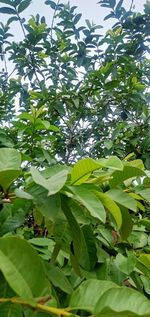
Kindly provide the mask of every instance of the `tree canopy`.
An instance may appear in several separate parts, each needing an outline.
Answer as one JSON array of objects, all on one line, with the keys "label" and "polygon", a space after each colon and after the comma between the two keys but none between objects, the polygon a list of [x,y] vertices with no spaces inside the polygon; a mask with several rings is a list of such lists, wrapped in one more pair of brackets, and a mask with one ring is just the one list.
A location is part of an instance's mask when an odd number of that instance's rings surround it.
[{"label": "tree canopy", "polygon": [[[70,4],[48,0],[44,1],[46,9],[53,14],[51,25],[48,25],[45,17],[38,14],[27,21],[24,17],[24,12],[31,4],[32,0],[0,0],[0,13],[6,17],[6,23],[0,23],[0,56],[1,60],[0,95],[0,316],[23,317],[69,316],[122,317],[150,317],[150,157],[150,93],[149,89],[150,79],[149,45],[150,41],[150,1],[145,2],[143,13],[135,12],[133,0],[126,10],[123,0],[98,0],[97,11],[106,6],[108,13],[104,20],[113,19],[112,28],[104,33],[102,27],[88,20],[83,24],[78,8]],[[14,24],[22,31],[20,42],[16,42],[12,29]]]}]

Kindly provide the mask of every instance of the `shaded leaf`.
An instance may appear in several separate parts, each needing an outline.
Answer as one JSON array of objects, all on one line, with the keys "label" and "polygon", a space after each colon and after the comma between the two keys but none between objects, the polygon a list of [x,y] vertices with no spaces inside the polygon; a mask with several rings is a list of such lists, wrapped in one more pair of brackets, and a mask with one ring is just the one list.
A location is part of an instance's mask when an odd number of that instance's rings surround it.
[{"label": "shaded leaf", "polygon": [[63,171],[59,171],[54,175],[49,178],[50,179],[45,179],[41,174],[35,167],[31,167],[31,174],[35,183],[42,186],[43,187],[48,190],[48,195],[53,195],[59,191],[64,185],[67,179],[68,171],[67,169],[61,170]]},{"label": "shaded leaf", "polygon": [[[49,293],[49,285],[46,279],[42,264],[40,259],[36,252],[30,245],[27,241],[16,237],[9,237],[5,238],[0,238],[0,268],[10,286],[14,290],[16,294],[23,298],[31,299],[34,297],[43,296]],[[20,257],[22,254],[22,261],[20,261]]]},{"label": "shaded leaf", "polygon": [[4,7],[0,8],[0,13],[7,14],[15,14],[16,15],[17,14],[15,10],[11,8],[7,7]]},{"label": "shaded leaf", "polygon": [[136,212],[137,209],[136,202],[131,196],[119,189],[112,189],[107,192],[107,195],[111,198],[117,203],[118,203],[123,206]]},{"label": "shaded leaf", "polygon": [[119,207],[118,206],[107,194],[99,192],[96,192],[97,195],[100,199],[105,208],[111,213],[117,225],[117,226],[119,230],[122,224],[122,215]]},{"label": "shaded leaf", "polygon": [[105,223],[106,217],[106,213],[104,207],[96,195],[91,191],[83,187],[75,186],[74,187],[70,187],[71,191],[74,193],[75,197],[75,199],[85,206],[92,216],[98,219],[104,223]]},{"label": "shaded leaf", "polygon": [[19,4],[19,5],[17,9],[18,11],[18,13],[20,13],[26,9],[26,7],[27,9],[30,4],[32,0],[25,0],[23,1]]}]

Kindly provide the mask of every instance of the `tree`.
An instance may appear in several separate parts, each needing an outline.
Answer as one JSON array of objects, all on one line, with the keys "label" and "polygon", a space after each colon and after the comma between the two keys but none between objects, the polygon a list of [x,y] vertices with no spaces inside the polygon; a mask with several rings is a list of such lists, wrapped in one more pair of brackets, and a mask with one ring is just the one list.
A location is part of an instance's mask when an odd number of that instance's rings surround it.
[{"label": "tree", "polygon": [[[107,0],[99,1],[99,5],[106,7],[111,11],[104,19],[115,18],[115,24],[103,37],[100,32],[101,27],[87,20],[85,26],[80,25],[81,14],[76,12],[76,7],[48,0],[44,2],[54,13],[51,27],[47,25],[44,17],[36,16],[27,21],[22,16],[24,11],[30,4],[31,0],[1,0],[0,13],[9,15],[6,25],[0,24],[0,47],[3,66],[0,83],[1,119],[0,139],[1,143],[0,152],[0,270],[0,312],[1,316],[30,317],[42,317],[51,315],[78,316],[85,314],[97,316],[150,316],[150,248],[149,233],[150,229],[149,210],[150,206],[149,141],[149,86],[150,74],[148,55],[149,51],[148,45],[150,32],[150,5],[148,0],[145,5],[143,14],[134,13],[133,4],[127,12],[123,6],[123,1]],[[12,40],[11,27],[12,23],[19,23],[22,30],[23,38],[18,44]],[[9,62],[14,68],[9,74]]]}]

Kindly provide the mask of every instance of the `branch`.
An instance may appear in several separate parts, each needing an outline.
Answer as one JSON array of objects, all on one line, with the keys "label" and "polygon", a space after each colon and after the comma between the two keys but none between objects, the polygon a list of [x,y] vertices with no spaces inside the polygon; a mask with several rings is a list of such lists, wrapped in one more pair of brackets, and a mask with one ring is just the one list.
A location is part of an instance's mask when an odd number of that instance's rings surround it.
[{"label": "branch", "polygon": [[0,303],[6,303],[19,304],[23,306],[27,307],[31,309],[43,312],[51,314],[53,314],[60,317],[61,316],[70,316],[73,314],[63,309],[59,308],[51,307],[37,303],[32,302],[34,303],[33,304],[30,302],[24,301],[23,299],[17,298],[0,298]]}]

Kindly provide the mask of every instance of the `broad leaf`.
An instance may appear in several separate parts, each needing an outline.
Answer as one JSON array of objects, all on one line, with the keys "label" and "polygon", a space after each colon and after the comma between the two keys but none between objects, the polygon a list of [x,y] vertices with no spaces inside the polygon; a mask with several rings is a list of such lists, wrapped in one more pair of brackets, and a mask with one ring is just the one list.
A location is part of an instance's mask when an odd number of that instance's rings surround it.
[{"label": "broad leaf", "polygon": [[20,13],[26,9],[26,7],[27,9],[30,4],[32,0],[25,0],[21,2],[17,9],[18,11],[18,13]]},{"label": "broad leaf", "polygon": [[100,199],[105,208],[111,213],[117,225],[117,226],[119,230],[122,224],[122,215],[119,207],[118,206],[107,194],[99,192],[96,192],[97,195]]},{"label": "broad leaf", "polygon": [[6,190],[7,189],[8,189],[11,183],[20,176],[21,172],[22,171],[16,170],[9,170],[11,169],[4,171],[0,171],[0,184],[2,187],[2,188]]},{"label": "broad leaf", "polygon": [[128,179],[140,176],[145,176],[144,170],[143,172],[141,169],[135,167],[129,166],[125,166],[123,170],[124,171],[115,171],[112,175],[113,178],[110,181],[110,186],[113,187],[114,187]]},{"label": "broad leaf", "polygon": [[95,242],[95,238],[92,230],[90,226],[86,225],[82,227],[82,232],[81,249],[81,253],[80,257],[79,262],[83,269],[84,269],[87,271],[92,271],[97,261],[97,250]]},{"label": "broad leaf", "polygon": [[88,179],[92,172],[96,170],[101,168],[101,166],[98,162],[93,160],[94,159],[88,158],[84,158],[86,159],[79,160],[74,166],[71,171],[71,184],[78,185],[82,184],[83,183]]},{"label": "broad leaf", "polygon": [[123,287],[121,288],[112,288],[103,294],[97,303],[94,309],[94,316],[104,317],[108,316],[111,317],[118,316],[123,317],[128,316],[139,317],[137,316],[145,317],[149,317],[150,313],[150,303],[148,299],[143,295],[132,289]]},{"label": "broad leaf", "polygon": [[0,13],[7,14],[15,14],[16,15],[17,14],[15,10],[11,8],[7,7],[4,7],[0,8]]},{"label": "broad leaf", "polygon": [[76,309],[80,309],[85,310],[91,312],[93,312],[93,310],[100,297],[109,289],[117,287],[117,285],[110,281],[105,281],[93,279],[88,279],[90,280],[85,281],[73,292],[68,306],[75,310]]},{"label": "broad leaf", "polygon": [[124,166],[123,165],[123,164],[120,159],[115,156],[111,156],[107,159],[103,159],[103,158],[98,160],[98,161],[100,164],[101,165],[104,167],[109,168],[115,170],[120,170],[122,171]]},{"label": "broad leaf", "polygon": [[9,284],[16,294],[23,298],[32,299],[33,297],[37,297],[41,296],[48,295],[49,291],[49,285],[46,279],[43,267],[40,259],[36,252],[30,245],[27,241],[16,237],[9,237],[5,238],[0,238],[0,268],[5,278]]},{"label": "broad leaf", "polygon": [[64,185],[67,179],[68,171],[69,170],[65,169],[61,171],[58,172],[54,175],[48,179],[45,179],[37,169],[33,167],[31,167],[31,174],[35,183],[42,186],[43,187],[48,190],[48,197],[49,195],[53,195],[56,193],[61,190],[61,189]]},{"label": "broad leaf", "polygon": [[20,169],[21,161],[21,157],[20,153],[16,150],[11,148],[1,148],[0,151],[0,171],[13,170],[18,170]]},{"label": "broad leaf", "polygon": [[133,221],[131,216],[127,208],[120,206],[120,208],[122,215],[122,225],[120,230],[121,238],[123,241],[127,239],[131,233],[132,231],[133,225]]},{"label": "broad leaf", "polygon": [[81,186],[73,186],[75,187],[70,187],[71,190],[74,194],[75,199],[85,206],[92,216],[98,219],[104,223],[105,223],[106,217],[106,213],[104,207],[96,195],[91,191]]},{"label": "broad leaf", "polygon": [[138,189],[137,193],[139,194],[146,200],[150,203],[150,190],[148,187],[147,189],[141,190],[139,191]]},{"label": "broad leaf", "polygon": [[68,279],[60,268],[53,265],[48,264],[46,267],[46,272],[49,279],[52,283],[54,286],[59,288],[63,291],[68,294],[71,294],[73,290],[72,286],[69,281]]},{"label": "broad leaf", "polygon": [[115,262],[116,265],[120,271],[124,273],[128,276],[131,274],[135,267],[136,261],[135,255],[133,253],[129,253],[128,256],[128,257],[123,256],[120,252],[116,257]]},{"label": "broad leaf", "polygon": [[119,189],[112,189],[107,192],[107,195],[117,203],[131,210],[136,212],[137,208],[136,202],[131,196]]},{"label": "broad leaf", "polygon": [[21,305],[17,305],[10,303],[2,303],[4,304],[0,304],[0,316],[3,317],[23,317],[23,313]]}]

